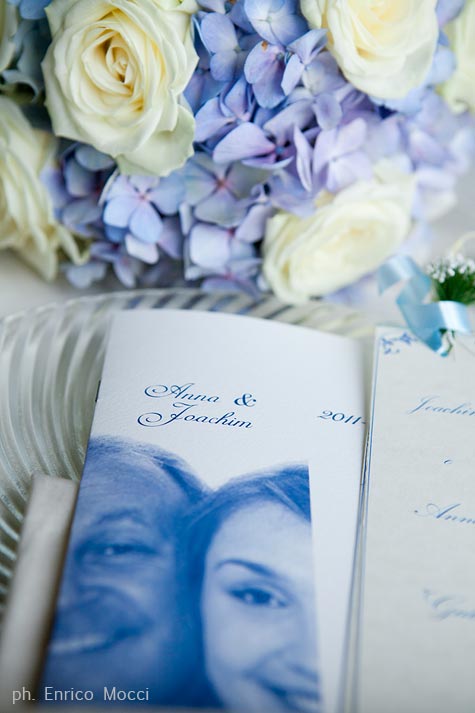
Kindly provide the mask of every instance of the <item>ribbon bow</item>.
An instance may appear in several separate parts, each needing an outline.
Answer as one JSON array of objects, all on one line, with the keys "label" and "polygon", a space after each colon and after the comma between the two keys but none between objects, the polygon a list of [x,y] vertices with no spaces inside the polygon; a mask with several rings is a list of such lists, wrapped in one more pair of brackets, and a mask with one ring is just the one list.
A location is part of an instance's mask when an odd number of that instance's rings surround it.
[{"label": "ribbon bow", "polygon": [[404,283],[396,302],[408,326],[414,334],[430,348],[443,356],[447,356],[449,350],[443,341],[443,333],[450,332],[471,333],[471,327],[467,307],[460,303],[452,301],[443,301],[432,303],[423,302],[431,293],[432,281],[417,265],[409,256],[396,256],[389,260],[380,267],[377,274],[378,286],[380,294],[397,283]]}]

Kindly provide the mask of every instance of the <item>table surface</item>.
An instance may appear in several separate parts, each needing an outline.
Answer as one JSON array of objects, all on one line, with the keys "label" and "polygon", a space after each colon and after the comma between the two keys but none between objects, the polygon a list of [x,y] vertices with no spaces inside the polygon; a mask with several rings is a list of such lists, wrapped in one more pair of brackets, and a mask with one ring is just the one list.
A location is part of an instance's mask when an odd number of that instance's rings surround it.
[{"label": "table surface", "polygon": [[[87,290],[79,291],[68,283],[63,275],[54,283],[48,284],[17,259],[13,253],[0,252],[0,318],[4,316],[55,301],[63,301],[86,294],[98,294],[110,290],[124,289],[114,277],[110,276],[106,281],[96,285]],[[430,247],[430,259],[443,255],[452,243],[464,233],[475,229],[475,169],[461,180],[459,188],[459,202],[455,209],[434,224],[435,238]],[[364,306],[378,319],[385,315],[384,300],[380,305],[376,303]]]}]

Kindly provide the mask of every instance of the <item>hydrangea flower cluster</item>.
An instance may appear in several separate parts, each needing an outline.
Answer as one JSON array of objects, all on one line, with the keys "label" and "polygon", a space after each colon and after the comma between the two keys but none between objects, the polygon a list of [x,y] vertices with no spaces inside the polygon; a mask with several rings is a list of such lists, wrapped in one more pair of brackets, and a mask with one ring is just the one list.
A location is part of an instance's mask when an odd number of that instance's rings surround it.
[{"label": "hydrangea flower cluster", "polygon": [[[196,67],[176,105],[194,118],[194,141],[181,165],[173,165],[174,133],[161,150],[160,167],[166,159],[169,168],[151,176],[149,155],[140,168],[140,141],[135,137],[146,129],[134,125],[119,151],[102,139],[102,118],[88,144],[65,109],[61,75],[48,77],[60,47],[62,27],[58,0],[4,0],[4,9],[15,13],[9,64],[1,68],[1,90],[12,96],[28,87],[32,90],[30,115],[40,122],[45,83],[37,68],[45,53],[46,104],[54,133],[68,139],[57,146],[57,159],[42,171],[41,179],[51,195],[55,218],[71,232],[83,253],[82,265],[63,260],[63,271],[80,288],[104,277],[110,265],[124,285],[161,284],[179,271],[183,280],[201,284],[204,289],[243,289],[253,293],[276,287],[271,277],[278,270],[287,277],[286,298],[294,294],[288,270],[301,225],[307,225],[324,204],[329,221],[335,220],[335,244],[305,243],[303,271],[338,270],[342,262],[355,281],[400,245],[400,235],[376,252],[371,264],[359,264],[355,237],[377,235],[369,199],[372,184],[381,184],[379,167],[390,162],[396,175],[412,178],[409,222],[426,224],[454,205],[456,179],[468,169],[474,149],[474,124],[469,97],[462,112],[445,100],[443,88],[450,81],[460,60],[445,31],[446,24],[456,22],[472,0],[422,0],[421,4],[434,25],[432,46],[411,47],[394,77],[406,71],[417,77],[413,64],[416,49],[426,62],[415,85],[401,97],[396,84],[381,97],[362,90],[373,82],[372,76],[349,80],[341,54],[353,52],[350,36],[337,48],[325,9],[317,21],[304,0],[203,0],[189,8],[189,31],[195,47],[187,50]],[[99,100],[119,117],[121,92],[135,102],[135,66],[123,37],[110,35],[104,50],[103,96],[83,94],[83,100],[100,108]],[[290,244],[276,257],[269,244],[279,216],[296,215]],[[354,222],[342,224],[339,205],[354,202]],[[70,16],[79,15],[85,0],[66,0]],[[364,211],[358,212],[357,187],[364,187]],[[175,106],[163,118],[165,131],[177,112]],[[134,154],[124,171],[123,154],[128,156],[133,143]],[[266,271],[266,261],[271,259],[282,261]],[[347,261],[354,261],[354,270],[348,270]],[[344,234],[351,233],[351,241],[344,242]],[[319,292],[309,287],[309,297]],[[114,0],[122,13],[124,4]]]}]

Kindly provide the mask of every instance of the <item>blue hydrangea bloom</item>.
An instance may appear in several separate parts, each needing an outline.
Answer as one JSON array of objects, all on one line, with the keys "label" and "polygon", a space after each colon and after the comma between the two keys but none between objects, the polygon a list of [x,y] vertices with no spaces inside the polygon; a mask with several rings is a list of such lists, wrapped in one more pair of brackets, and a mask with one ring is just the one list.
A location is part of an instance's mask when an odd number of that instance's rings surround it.
[{"label": "blue hydrangea bloom", "polygon": [[47,186],[51,195],[57,218],[71,231],[84,238],[101,237],[104,231],[100,201],[103,190],[108,180],[115,168],[115,162],[109,157],[84,144],[73,144],[64,151],[58,166],[46,169],[42,175],[42,180]]},{"label": "blue hydrangea bloom", "polygon": [[45,17],[45,8],[50,4],[51,0],[6,0],[11,4],[17,6],[21,17],[28,20],[38,20]]},{"label": "blue hydrangea bloom", "polygon": [[167,218],[175,215],[184,194],[184,187],[180,176],[175,173],[169,177],[160,179],[155,177],[135,176],[129,177],[118,175],[108,187],[103,197],[103,209],[102,218],[106,227],[106,236],[112,243],[125,244],[127,254],[151,265],[158,261],[161,249],[167,254],[176,258],[180,257],[182,238],[178,222]]}]

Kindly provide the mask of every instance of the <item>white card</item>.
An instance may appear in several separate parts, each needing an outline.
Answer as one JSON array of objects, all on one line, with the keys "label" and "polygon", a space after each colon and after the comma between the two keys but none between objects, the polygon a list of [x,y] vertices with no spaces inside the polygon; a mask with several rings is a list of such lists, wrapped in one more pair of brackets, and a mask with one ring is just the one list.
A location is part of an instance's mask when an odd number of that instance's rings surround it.
[{"label": "white card", "polygon": [[[354,341],[301,328],[236,316],[176,311],[119,313],[112,328],[43,683],[43,699],[49,703],[57,690],[90,690],[93,703],[145,701],[167,706],[218,707],[260,713],[336,711],[339,700],[353,558],[364,428],[362,347]],[[151,462],[151,457],[163,463],[159,472]]]},{"label": "white card", "polygon": [[380,329],[376,340],[372,422],[368,444],[365,528],[365,548],[362,567],[362,605],[357,667],[359,674],[357,696],[359,713],[440,713],[464,713],[475,710],[474,654],[475,648],[475,570],[473,566],[475,526],[475,338],[471,337],[457,338],[454,348],[446,358],[440,357],[404,330]]}]

